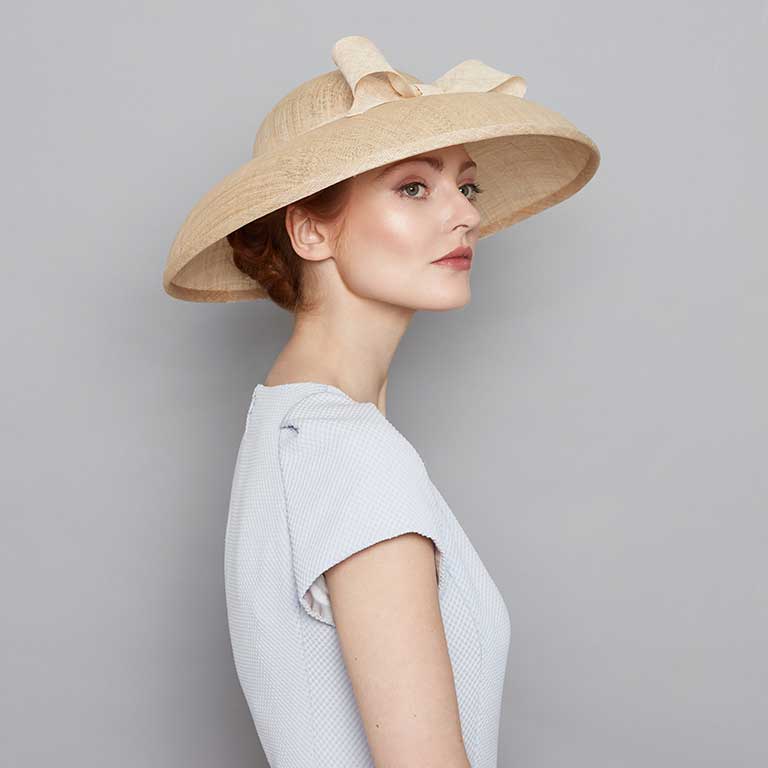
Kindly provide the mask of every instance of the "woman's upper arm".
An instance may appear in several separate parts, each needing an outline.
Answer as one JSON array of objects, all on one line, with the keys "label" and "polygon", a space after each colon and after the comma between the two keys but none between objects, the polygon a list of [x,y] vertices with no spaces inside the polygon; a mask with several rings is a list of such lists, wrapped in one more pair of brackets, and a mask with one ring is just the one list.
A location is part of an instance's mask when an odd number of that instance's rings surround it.
[{"label": "woman's upper arm", "polygon": [[379,542],[354,554],[325,571],[325,578],[334,613],[339,642],[358,705],[375,765],[379,768],[411,768],[470,768],[462,737],[454,680],[439,603],[435,567],[435,551],[432,539],[417,533],[407,533]]}]

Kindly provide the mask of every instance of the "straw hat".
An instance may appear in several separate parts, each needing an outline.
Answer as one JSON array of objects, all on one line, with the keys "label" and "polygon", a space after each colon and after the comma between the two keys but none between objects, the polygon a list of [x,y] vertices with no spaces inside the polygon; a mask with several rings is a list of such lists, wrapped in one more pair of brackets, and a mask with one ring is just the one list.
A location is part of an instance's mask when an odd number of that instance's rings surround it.
[{"label": "straw hat", "polygon": [[163,288],[170,296],[187,301],[226,302],[265,298],[269,296],[258,282],[235,267],[227,235],[245,224],[354,175],[426,151],[462,144],[477,166],[478,179],[486,192],[475,202],[481,214],[478,238],[483,238],[571,197],[594,176],[601,157],[596,144],[559,113],[524,98],[526,81],[470,58],[456,65],[432,83],[424,83],[408,73],[393,69],[370,39],[355,35],[339,39],[331,54],[337,68],[305,82],[283,97],[265,117],[256,135],[251,159],[211,188],[188,214],[173,242],[163,275]]}]

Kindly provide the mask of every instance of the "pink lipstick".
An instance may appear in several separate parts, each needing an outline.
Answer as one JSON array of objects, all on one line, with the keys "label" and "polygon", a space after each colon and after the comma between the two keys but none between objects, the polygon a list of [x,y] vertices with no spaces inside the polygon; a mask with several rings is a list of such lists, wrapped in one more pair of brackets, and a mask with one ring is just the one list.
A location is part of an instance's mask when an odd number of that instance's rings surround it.
[{"label": "pink lipstick", "polygon": [[455,249],[441,258],[431,263],[450,267],[454,269],[463,270],[470,270],[473,253],[471,248],[462,246]]}]

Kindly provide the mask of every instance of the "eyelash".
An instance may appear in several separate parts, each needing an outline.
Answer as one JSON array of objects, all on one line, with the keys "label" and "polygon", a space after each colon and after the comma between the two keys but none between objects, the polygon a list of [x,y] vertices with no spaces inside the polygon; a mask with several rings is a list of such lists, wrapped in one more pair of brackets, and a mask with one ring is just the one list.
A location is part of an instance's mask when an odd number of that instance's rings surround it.
[{"label": "eyelash", "polygon": [[[401,197],[416,200],[424,200],[427,198],[420,197],[416,197],[404,193],[404,190],[409,187],[416,185],[427,187],[426,183],[414,181],[413,182],[409,182],[399,187],[398,191]],[[485,191],[483,187],[482,189],[477,183],[467,183],[460,186],[467,186],[472,187],[475,197],[466,199],[474,200],[477,196]]]}]

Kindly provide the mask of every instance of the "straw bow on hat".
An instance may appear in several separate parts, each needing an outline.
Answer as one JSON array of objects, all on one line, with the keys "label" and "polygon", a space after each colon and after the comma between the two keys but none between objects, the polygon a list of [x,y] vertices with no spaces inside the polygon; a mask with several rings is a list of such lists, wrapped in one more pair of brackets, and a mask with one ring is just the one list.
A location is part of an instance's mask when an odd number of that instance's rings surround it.
[{"label": "straw bow on hat", "polygon": [[486,192],[476,203],[481,214],[480,239],[569,198],[594,176],[601,158],[596,144],[560,114],[524,98],[526,83],[522,77],[509,75],[473,58],[462,61],[432,83],[421,83],[416,77],[392,68],[375,45],[363,36],[347,36],[336,42],[331,56],[338,68],[302,83],[280,100],[264,118],[256,135],[251,159],[212,187],[188,214],[173,242],[163,275],[163,287],[170,296],[188,301],[223,302],[267,298],[266,290],[234,265],[227,235],[249,222],[354,175],[426,151],[462,144],[477,165],[477,176]]}]

